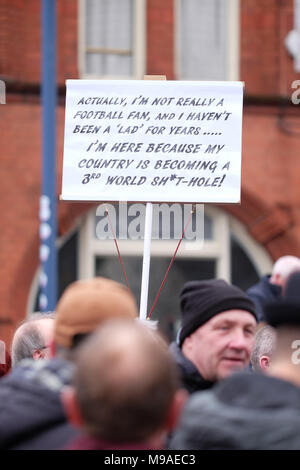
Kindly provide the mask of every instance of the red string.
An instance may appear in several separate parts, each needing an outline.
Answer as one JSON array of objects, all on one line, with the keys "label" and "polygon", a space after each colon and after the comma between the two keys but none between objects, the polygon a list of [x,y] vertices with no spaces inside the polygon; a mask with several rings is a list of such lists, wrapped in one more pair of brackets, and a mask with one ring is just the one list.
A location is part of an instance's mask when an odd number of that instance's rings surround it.
[{"label": "red string", "polygon": [[127,277],[125,269],[121,255],[119,249],[115,233],[111,221],[108,210],[106,208],[106,212],[108,219],[109,225],[114,238],[114,242],[117,250],[120,262],[123,272],[126,284],[128,289],[131,291]]},{"label": "red string", "polygon": [[148,319],[150,319],[154,309],[159,297],[166,280],[167,277],[175,258],[178,250],[182,241],[186,230],[191,220],[194,210],[192,210],[190,214],[189,218],[186,224],[182,233],[182,235],[177,246],[173,256],[167,270],[163,280],[156,297],[154,301],[153,305],[148,316]]}]

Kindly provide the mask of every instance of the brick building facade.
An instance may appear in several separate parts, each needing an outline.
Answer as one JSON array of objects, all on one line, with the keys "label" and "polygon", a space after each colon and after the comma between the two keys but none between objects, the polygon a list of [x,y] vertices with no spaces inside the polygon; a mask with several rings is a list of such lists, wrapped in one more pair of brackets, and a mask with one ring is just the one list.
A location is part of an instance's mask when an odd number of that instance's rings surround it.
[{"label": "brick building facade", "polygon": [[[292,82],[300,79],[300,73],[295,71],[295,60],[286,49],[285,37],[293,28],[296,3],[291,0],[232,0],[238,20],[236,38],[229,50],[235,49],[238,74],[234,78],[245,81],[245,94],[243,128],[242,185],[242,201],[240,205],[224,205],[218,209],[236,219],[248,234],[272,261],[285,253],[300,256],[300,105],[291,104]],[[39,263],[39,222],[38,218],[41,174],[41,128],[40,83],[41,55],[40,4],[38,0],[0,0],[0,77],[6,83],[6,104],[0,106],[1,139],[0,205],[2,222],[0,260],[0,302],[1,338],[9,342],[16,324],[25,317],[30,302],[30,295]],[[191,0],[141,0],[145,22],[138,27],[144,29],[144,49],[140,69],[145,74],[163,74],[170,80],[186,78],[178,66],[178,24],[181,20],[178,10]],[[57,108],[57,169],[58,194],[60,193],[64,122],[64,84],[66,79],[83,77],[80,67],[80,22],[88,23],[88,17],[81,14],[88,0],[58,0],[57,5],[57,74],[59,97]],[[58,202],[59,238],[67,235],[90,208],[89,204]],[[180,51],[186,61],[190,48]]]}]

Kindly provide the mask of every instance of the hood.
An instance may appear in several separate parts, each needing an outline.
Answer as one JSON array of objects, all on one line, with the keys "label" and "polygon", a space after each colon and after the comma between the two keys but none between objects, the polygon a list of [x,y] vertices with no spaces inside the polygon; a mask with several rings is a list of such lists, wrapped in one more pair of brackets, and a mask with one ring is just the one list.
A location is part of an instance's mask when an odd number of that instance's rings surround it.
[{"label": "hood", "polygon": [[300,389],[289,383],[278,379],[256,374],[238,373],[218,384],[212,391],[194,394],[187,404],[176,432],[173,437],[170,445],[170,449],[189,449],[214,450],[218,449],[269,450],[291,450],[300,448]]},{"label": "hood", "polygon": [[176,342],[172,342],[170,346],[169,350],[177,365],[180,374],[180,378],[183,386],[189,393],[194,393],[194,392],[208,389],[212,387],[213,383],[204,379],[198,371],[192,362],[183,355],[181,350],[179,346]]},{"label": "hood", "polygon": [[0,380],[0,448],[9,448],[15,446],[20,442],[41,433],[52,426],[66,421],[63,409],[60,400],[60,392],[64,386],[70,384],[73,372],[73,367],[69,362],[58,359],[36,361],[30,360],[23,361],[7,375]]}]

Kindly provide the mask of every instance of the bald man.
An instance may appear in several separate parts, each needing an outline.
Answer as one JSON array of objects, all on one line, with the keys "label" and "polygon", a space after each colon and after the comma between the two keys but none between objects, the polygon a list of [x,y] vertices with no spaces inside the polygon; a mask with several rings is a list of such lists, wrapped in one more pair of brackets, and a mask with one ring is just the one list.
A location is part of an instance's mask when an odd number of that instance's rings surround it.
[{"label": "bald man", "polygon": [[37,450],[44,450],[57,449],[64,446],[78,431],[68,424],[60,399],[61,390],[72,382],[73,372],[73,357],[80,342],[85,340],[101,323],[108,319],[118,317],[136,319],[138,315],[137,305],[131,292],[121,284],[105,278],[97,278],[88,280],[77,281],[66,288],[55,309],[54,332],[54,347],[49,350],[49,343],[45,341],[41,344],[35,357],[40,357],[45,349],[55,356],[47,360],[31,360],[23,361],[1,380],[0,395],[0,449]]},{"label": "bald man", "polygon": [[137,322],[128,319],[108,321],[95,332],[78,351],[76,363],[76,372],[74,382],[74,389],[64,390],[63,399],[70,421],[84,430],[83,434],[69,445],[68,449],[120,449],[132,449],[139,450],[162,449],[167,433],[174,427],[187,395],[185,391],[179,389],[176,367],[168,350],[167,345],[158,333]]},{"label": "bald man", "polygon": [[34,313],[19,326],[15,332],[12,342],[11,351],[12,363],[12,367],[15,367],[18,363],[24,359],[29,358],[36,360],[41,359],[48,359],[50,356],[50,346],[53,341],[54,329],[54,313],[40,314],[42,313]]}]

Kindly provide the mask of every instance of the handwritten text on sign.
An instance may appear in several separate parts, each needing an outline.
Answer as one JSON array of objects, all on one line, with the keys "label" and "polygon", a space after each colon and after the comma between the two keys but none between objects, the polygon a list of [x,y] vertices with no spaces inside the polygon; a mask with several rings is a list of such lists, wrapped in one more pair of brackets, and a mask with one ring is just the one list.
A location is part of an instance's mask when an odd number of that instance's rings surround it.
[{"label": "handwritten text on sign", "polygon": [[165,81],[107,81],[67,80],[67,87],[62,200],[107,200],[189,202],[240,202],[242,103],[243,87],[242,82],[187,82]]}]

